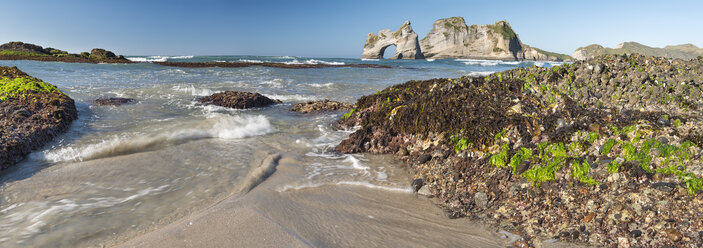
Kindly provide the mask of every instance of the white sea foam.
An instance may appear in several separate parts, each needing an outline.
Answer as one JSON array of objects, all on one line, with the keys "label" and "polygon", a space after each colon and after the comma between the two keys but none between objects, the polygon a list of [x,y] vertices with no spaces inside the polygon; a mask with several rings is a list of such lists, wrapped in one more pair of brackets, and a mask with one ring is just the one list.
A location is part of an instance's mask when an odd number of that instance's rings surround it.
[{"label": "white sea foam", "polygon": [[259,60],[243,59],[239,59],[238,62],[254,63],[264,63],[264,61]]},{"label": "white sea foam", "polygon": [[195,56],[189,55],[187,56],[158,56],[138,57],[126,57],[128,60],[136,62],[165,62],[169,60],[170,59],[190,59],[194,57]]},{"label": "white sea foam", "polygon": [[212,90],[205,88],[196,88],[192,85],[188,86],[183,86],[177,85],[172,87],[173,90],[187,93],[190,92],[192,96],[205,96],[212,95],[214,92]]},{"label": "white sea foam", "polygon": [[81,161],[153,150],[161,147],[183,143],[192,140],[208,138],[234,139],[267,134],[275,130],[266,117],[261,115],[255,116],[232,116],[227,114],[211,113],[207,119],[197,123],[168,129],[151,135],[135,134],[126,134],[102,141],[98,143],[76,146],[70,146],[38,153],[36,159],[54,162],[67,161]]},{"label": "white sea foam", "polygon": [[378,59],[371,59],[363,58],[360,60],[365,61],[381,61]]},{"label": "white sea foam", "polygon": [[313,96],[307,96],[296,94],[287,95],[267,94],[261,94],[269,98],[276,99],[286,102],[287,101],[307,101],[313,100],[317,99]]},{"label": "white sea foam", "polygon": [[495,71],[472,71],[467,74],[467,76],[474,77],[481,77],[489,75],[495,73]]},{"label": "white sea foam", "polygon": [[317,88],[328,87],[330,87],[334,85],[334,83],[330,83],[332,82],[328,83],[321,84],[317,83],[312,83],[306,84],[309,86]]},{"label": "white sea foam", "polygon": [[371,183],[367,181],[345,181],[347,180],[333,183],[315,183],[309,182],[297,185],[293,184],[288,184],[277,188],[276,191],[281,192],[285,192],[291,190],[298,190],[310,188],[315,188],[327,185],[337,185],[352,186],[363,187],[373,189],[383,190],[387,191],[403,193],[413,193],[413,190],[409,187],[398,187],[378,185]]},{"label": "white sea foam", "polygon": [[285,64],[318,64],[337,65],[343,65],[346,63],[342,62],[338,62],[332,61],[333,62],[318,60],[314,59],[310,59],[302,62],[296,59],[291,60],[293,61],[282,62]]},{"label": "white sea foam", "polygon": [[500,60],[487,60],[467,59],[455,59],[455,61],[462,62],[467,65],[471,65],[490,66],[495,66],[504,62]]},{"label": "white sea foam", "polygon": [[426,61],[431,62],[435,61],[435,59],[426,59]]}]

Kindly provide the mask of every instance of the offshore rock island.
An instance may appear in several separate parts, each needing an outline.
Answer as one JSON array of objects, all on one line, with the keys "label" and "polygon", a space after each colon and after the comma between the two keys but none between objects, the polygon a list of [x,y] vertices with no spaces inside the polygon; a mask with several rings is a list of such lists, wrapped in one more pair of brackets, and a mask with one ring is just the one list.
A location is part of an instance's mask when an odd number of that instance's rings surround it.
[{"label": "offshore rock island", "polygon": [[516,33],[507,21],[499,21],[493,24],[479,25],[475,24],[468,26],[463,17],[452,17],[435,21],[431,30],[422,40],[418,40],[418,36],[413,30],[408,20],[396,31],[392,33],[390,29],[380,30],[378,34],[368,33],[361,59],[379,59],[383,57],[386,48],[392,45],[396,45],[396,54],[391,58],[396,59],[440,59],[449,58],[472,59],[517,60],[566,61],[571,61],[571,56],[548,52],[523,44]]},{"label": "offshore rock island", "polygon": [[67,62],[76,63],[135,63],[120,55],[116,55],[112,52],[104,49],[98,48],[92,49],[90,53],[86,52],[83,52],[79,54],[72,54],[65,51],[49,47],[45,48],[33,44],[16,41],[17,42],[10,42],[0,45],[0,60],[26,60],[49,61]]},{"label": "offshore rock island", "polygon": [[521,235],[522,239],[512,245],[519,247],[540,246],[544,240],[560,240],[585,244],[630,247],[692,246],[703,244],[703,213],[699,210],[703,200],[702,127],[701,123],[703,59],[687,61],[634,55],[607,55],[551,68],[518,68],[481,77],[467,77],[406,82],[360,98],[353,109],[338,121],[343,127],[361,126],[335,148],[342,153],[365,152],[395,154],[415,174],[413,184],[416,191],[435,196],[442,201],[451,216],[475,218]]}]

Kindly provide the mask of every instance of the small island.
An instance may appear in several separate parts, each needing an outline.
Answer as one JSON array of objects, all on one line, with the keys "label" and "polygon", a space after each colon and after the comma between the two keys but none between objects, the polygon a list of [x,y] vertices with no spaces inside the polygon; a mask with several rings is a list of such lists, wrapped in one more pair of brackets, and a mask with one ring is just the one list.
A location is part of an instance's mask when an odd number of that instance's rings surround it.
[{"label": "small island", "polygon": [[45,48],[33,44],[16,41],[17,42],[11,42],[0,45],[0,60],[25,60],[48,61],[66,62],[75,63],[135,63],[120,55],[116,55],[112,52],[101,48],[95,48],[88,52],[83,52],[79,54],[72,54],[65,51],[49,47]]}]

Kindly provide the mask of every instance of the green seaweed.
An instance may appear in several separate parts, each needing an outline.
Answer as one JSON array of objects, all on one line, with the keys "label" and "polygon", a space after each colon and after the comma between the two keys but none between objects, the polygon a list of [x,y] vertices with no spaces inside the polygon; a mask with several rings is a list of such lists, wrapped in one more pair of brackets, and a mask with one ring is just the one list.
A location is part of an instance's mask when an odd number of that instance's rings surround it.
[{"label": "green seaweed", "polygon": [[357,112],[357,108],[354,108],[349,111],[351,112],[346,113],[341,116],[341,119],[347,119],[353,115],[356,110]]},{"label": "green seaweed", "polygon": [[508,153],[509,148],[508,144],[502,144],[501,149],[498,153],[494,154],[490,157],[489,162],[496,167],[502,168],[503,167],[507,166],[508,158],[507,151]]},{"label": "green seaweed", "polygon": [[601,152],[603,156],[608,156],[610,152],[611,151],[613,146],[617,144],[616,140],[615,140],[611,138],[607,140],[603,146],[603,148]]},{"label": "green seaweed", "polygon": [[513,174],[517,174],[517,166],[521,163],[526,160],[528,160],[533,157],[532,150],[531,150],[524,147],[521,147],[519,151],[514,154],[511,158],[510,163],[511,168],[512,166],[512,170]]},{"label": "green seaweed", "polygon": [[590,172],[590,166],[588,162],[584,160],[583,162],[574,161],[571,168],[571,175],[572,177],[577,179],[581,182],[590,185],[595,185],[599,183],[594,180],[594,179],[588,176],[589,170]]},{"label": "green seaweed", "polygon": [[32,94],[37,93],[47,93],[56,92],[61,93],[56,87],[52,85],[36,79],[27,77],[23,77],[11,79],[3,76],[0,80],[0,100],[4,101],[9,98],[22,97],[26,97]]},{"label": "green seaweed", "polygon": [[5,50],[1,50],[0,52],[0,56],[23,56],[36,57],[40,57],[51,56],[45,54],[33,52],[25,51],[21,51]]}]

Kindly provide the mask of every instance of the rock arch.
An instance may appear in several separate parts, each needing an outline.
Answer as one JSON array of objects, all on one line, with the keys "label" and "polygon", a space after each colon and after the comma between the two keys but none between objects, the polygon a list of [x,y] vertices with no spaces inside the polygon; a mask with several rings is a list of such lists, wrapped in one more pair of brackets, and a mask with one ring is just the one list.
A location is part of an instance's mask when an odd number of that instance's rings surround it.
[{"label": "rock arch", "polygon": [[391,58],[396,59],[423,59],[424,57],[423,53],[421,52],[417,34],[413,30],[408,20],[395,32],[391,32],[391,29],[379,30],[378,35],[371,33],[368,34],[362,55],[362,59],[382,59],[385,51],[389,46],[394,45],[396,46],[396,54]]}]

